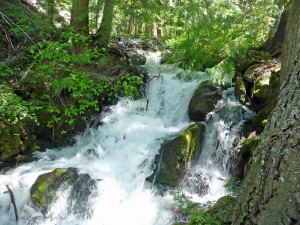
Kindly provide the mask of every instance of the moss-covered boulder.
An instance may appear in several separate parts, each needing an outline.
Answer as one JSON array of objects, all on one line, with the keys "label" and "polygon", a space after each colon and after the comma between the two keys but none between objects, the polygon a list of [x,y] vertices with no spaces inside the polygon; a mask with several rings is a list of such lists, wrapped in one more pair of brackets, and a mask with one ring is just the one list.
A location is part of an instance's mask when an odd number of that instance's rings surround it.
[{"label": "moss-covered boulder", "polygon": [[245,104],[246,104],[247,97],[246,94],[247,94],[245,82],[244,82],[242,77],[236,77],[235,84],[235,95],[237,99],[238,99],[240,103]]},{"label": "moss-covered boulder", "polygon": [[222,88],[219,86],[212,83],[213,82],[205,81],[207,82],[202,82],[195,92],[194,93],[189,104],[188,110],[188,114],[191,120],[198,121],[205,121],[206,117],[207,114],[213,110],[218,100],[222,98]]},{"label": "moss-covered boulder", "polygon": [[210,214],[215,215],[218,220],[223,222],[221,223],[224,224],[231,224],[232,220],[234,206],[236,201],[236,198],[232,196],[228,195],[223,197],[222,197],[217,201],[215,205],[212,206],[212,207],[205,211],[205,214]]},{"label": "moss-covered boulder", "polygon": [[247,69],[245,73],[243,74],[243,78],[246,82],[251,84],[252,85],[253,85],[256,79],[256,76],[259,76],[259,70],[256,74],[256,69],[261,67],[261,64],[255,64],[257,65],[253,65]]},{"label": "moss-covered boulder", "polygon": [[146,57],[137,53],[133,51],[130,51],[126,53],[128,54],[131,64],[134,65],[145,65],[146,61]]},{"label": "moss-covered boulder", "polygon": [[262,74],[257,79],[254,86],[253,86],[251,90],[251,94],[256,98],[264,102],[266,102],[275,95],[278,88],[279,90],[279,72],[280,68],[278,69],[273,69],[266,72]]},{"label": "moss-covered boulder", "polygon": [[59,197],[56,192],[60,189],[66,189],[70,188],[70,193],[68,201],[72,202],[72,206],[75,210],[80,210],[87,202],[92,190],[95,186],[96,182],[90,178],[89,174],[78,174],[77,169],[73,168],[58,168],[51,172],[44,174],[40,175],[36,180],[30,190],[30,194],[32,201],[36,207],[40,209],[43,214],[47,213],[48,210],[51,203],[55,202]]},{"label": "moss-covered boulder", "polygon": [[199,123],[189,126],[184,132],[168,142],[164,143],[160,151],[161,155],[158,157],[160,162],[156,165],[159,166],[154,172],[156,178],[155,182],[161,184],[169,186],[174,187],[178,185],[184,174],[187,167],[193,160],[197,160],[201,153],[202,147],[202,143],[205,131],[205,123]]},{"label": "moss-covered boulder", "polygon": [[21,125],[19,128],[20,123],[14,126],[9,126],[1,125],[0,123],[0,161],[7,161],[10,157],[18,154],[25,150],[25,147],[23,142],[21,139],[21,134],[20,130],[22,129]]},{"label": "moss-covered boulder", "polygon": [[[243,104],[250,105],[251,109],[257,112],[268,105],[273,101],[273,99],[277,98],[279,91],[280,87],[279,72],[281,68],[281,63],[275,60],[271,62],[267,63],[262,63],[256,64],[248,68],[246,72],[244,73],[242,78],[238,78],[236,81],[236,95],[238,99],[241,96],[240,102]],[[246,101],[244,102],[243,96],[246,96]]]},{"label": "moss-covered boulder", "polygon": [[236,68],[239,72],[243,73],[250,67],[260,62],[269,62],[267,61],[271,60],[271,56],[269,53],[255,50],[248,50],[239,54],[236,59]]}]

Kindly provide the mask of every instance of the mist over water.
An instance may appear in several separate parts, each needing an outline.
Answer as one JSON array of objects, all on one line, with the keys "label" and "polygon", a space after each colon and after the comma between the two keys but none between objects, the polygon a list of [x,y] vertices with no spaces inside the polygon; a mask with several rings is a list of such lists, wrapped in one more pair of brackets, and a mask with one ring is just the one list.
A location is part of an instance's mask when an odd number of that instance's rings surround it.
[{"label": "mist over water", "polygon": [[[150,77],[146,90],[149,101],[148,111],[146,111],[146,98],[133,101],[125,98],[120,99],[117,104],[105,109],[99,119],[103,124],[97,128],[89,128],[83,134],[76,136],[76,142],[73,146],[61,149],[49,149],[45,152],[35,152],[38,161],[21,165],[0,175],[0,224],[6,225],[15,224],[13,208],[8,194],[2,194],[6,191],[5,184],[9,185],[14,192],[20,219],[18,225],[37,224],[58,224],[67,225],[81,224],[114,225],[122,224],[139,225],[164,225],[171,224],[173,220],[171,209],[174,203],[171,196],[166,193],[162,197],[145,178],[152,174],[154,160],[159,151],[161,145],[167,137],[173,136],[185,130],[191,123],[187,114],[188,105],[193,93],[201,81],[181,82],[173,77],[182,70],[173,65],[159,65],[160,53],[149,53],[146,66]],[[216,109],[207,121],[207,129],[203,152],[196,167],[192,168],[185,179],[184,190],[198,202],[213,201],[226,194],[224,187],[224,179],[228,178],[228,161],[231,147],[237,139],[239,131],[244,120],[250,117],[251,112],[239,104],[233,96],[233,90],[229,89],[218,103]],[[30,188],[39,175],[57,168],[77,167],[80,173],[88,173],[92,179],[98,179],[96,187],[87,204],[86,202],[79,213],[70,206],[70,192],[67,188],[57,191],[57,198],[45,218],[33,205],[30,199]],[[199,194],[199,186],[204,183],[208,185],[205,192]],[[205,180],[200,185],[194,183],[200,179]],[[199,76],[206,80],[205,74],[199,72]]]}]

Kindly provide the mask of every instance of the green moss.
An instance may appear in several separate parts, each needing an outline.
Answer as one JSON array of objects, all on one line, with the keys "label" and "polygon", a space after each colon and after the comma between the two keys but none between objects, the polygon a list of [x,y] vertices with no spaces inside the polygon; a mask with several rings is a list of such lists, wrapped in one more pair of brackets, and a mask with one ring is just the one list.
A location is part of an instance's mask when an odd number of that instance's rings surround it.
[{"label": "green moss", "polygon": [[41,209],[42,212],[45,212],[48,206],[52,200],[52,191],[56,190],[60,182],[56,182],[63,179],[68,171],[70,170],[66,169],[57,169],[53,171],[39,176],[34,184],[31,188],[30,190],[31,198],[33,202],[37,207]]},{"label": "green moss", "polygon": [[4,161],[11,156],[16,155],[21,152],[25,150],[25,147],[23,142],[20,137],[21,137],[22,133],[21,132],[22,128],[22,124],[19,123],[13,126],[8,126],[0,125],[0,156],[1,154],[0,161]]},{"label": "green moss", "polygon": [[256,148],[258,144],[259,140],[260,142],[260,138],[258,135],[257,137],[255,133],[252,133],[246,140],[244,144],[244,146],[246,150],[251,152],[252,154],[253,152]]},{"label": "green moss", "polygon": [[214,205],[206,211],[207,213],[212,212],[213,212],[220,209],[220,208],[225,206],[225,207],[227,206],[235,203],[236,197],[230,196],[232,195],[226,195],[228,196],[224,196],[219,199],[215,205]]},{"label": "green moss", "polygon": [[200,156],[201,152],[201,142],[205,129],[205,124],[193,124],[182,133],[170,141],[167,142],[162,148],[162,157],[160,165],[159,172],[157,173],[156,182],[162,184],[174,187],[177,185],[184,174],[186,168],[192,160],[196,159]]},{"label": "green moss", "polygon": [[254,66],[249,67],[244,74],[243,77],[247,82],[253,84],[256,78],[255,77],[253,74],[254,74],[254,71],[257,67],[257,65],[252,65]]},{"label": "green moss", "polygon": [[265,107],[261,110],[255,115],[251,118],[251,123],[257,128],[261,130],[264,126],[269,115],[275,107],[275,104],[271,104]]},{"label": "green moss", "polygon": [[235,95],[239,101],[243,104],[246,104],[246,86],[244,82],[242,77],[237,77],[235,81]]},{"label": "green moss", "polygon": [[242,52],[237,56],[236,63],[237,70],[243,73],[250,67],[259,62],[268,62],[272,58],[270,54],[266,52],[259,51],[253,50],[249,50]]},{"label": "green moss", "polygon": [[232,216],[233,212],[233,210],[236,200],[236,198],[232,196],[228,195],[227,196],[221,197],[217,202],[217,203],[207,210],[206,209],[205,214],[210,214],[215,215],[218,220],[227,223],[231,223]]}]

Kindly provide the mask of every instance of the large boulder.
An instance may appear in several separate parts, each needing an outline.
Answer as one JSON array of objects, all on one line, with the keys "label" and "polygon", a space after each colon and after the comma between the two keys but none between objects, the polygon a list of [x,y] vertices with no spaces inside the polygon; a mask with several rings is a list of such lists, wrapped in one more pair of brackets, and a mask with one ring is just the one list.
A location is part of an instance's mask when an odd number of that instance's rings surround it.
[{"label": "large boulder", "polygon": [[236,96],[242,104],[250,105],[253,110],[257,111],[261,109],[271,102],[271,99],[277,98],[279,91],[279,72],[281,68],[281,63],[277,61],[273,61],[269,63],[264,63],[256,64],[248,68],[246,72],[244,73],[242,77],[237,77],[235,84],[235,92]]},{"label": "large boulder", "polygon": [[214,107],[218,100],[222,98],[222,88],[208,81],[200,84],[200,85],[194,93],[189,104],[188,111],[189,118],[195,121],[205,121],[206,117],[206,116],[209,112],[213,111]]},{"label": "large boulder", "polygon": [[239,54],[236,59],[236,68],[239,72],[243,73],[251,66],[261,62],[267,62],[272,59],[270,53],[254,50],[247,50],[249,51],[245,51]]},{"label": "large boulder", "polygon": [[40,209],[43,214],[47,213],[51,204],[55,202],[59,197],[57,191],[61,189],[66,190],[70,188],[70,193],[68,199],[70,202],[69,206],[72,207],[72,211],[80,213],[81,210],[84,211],[84,206],[88,204],[88,199],[92,192],[92,189],[95,188],[96,182],[87,174],[78,174],[77,169],[75,168],[58,168],[51,172],[43,174],[38,177],[33,185],[30,190],[30,194],[32,201],[37,208]]},{"label": "large boulder", "polygon": [[260,101],[267,102],[279,89],[279,75],[278,71],[280,70],[269,70],[261,75],[257,80],[255,84],[252,88],[251,90],[251,94],[256,98],[262,100]]},{"label": "large boulder", "polygon": [[25,148],[24,144],[21,139],[21,135],[15,135],[18,134],[19,130],[17,127],[13,126],[5,126],[0,123],[0,161],[7,161],[10,157],[22,152]]},{"label": "large boulder", "polygon": [[212,207],[205,211],[205,214],[215,215],[218,220],[223,222],[221,223],[223,224],[231,224],[232,222],[233,211],[236,200],[236,198],[232,196],[228,195],[220,198]]},{"label": "large boulder", "polygon": [[131,64],[134,65],[145,65],[146,61],[146,57],[137,53],[133,51],[130,51],[126,53],[128,54]]},{"label": "large boulder", "polygon": [[189,126],[184,132],[173,139],[167,142],[162,146],[161,150],[161,154],[159,157],[160,165],[158,162],[159,167],[154,172],[154,176],[156,176],[155,182],[157,183],[174,187],[178,185],[183,176],[188,165],[194,160],[196,161],[199,157],[201,153],[202,149],[202,142],[204,137],[205,129],[205,123],[199,123]]}]

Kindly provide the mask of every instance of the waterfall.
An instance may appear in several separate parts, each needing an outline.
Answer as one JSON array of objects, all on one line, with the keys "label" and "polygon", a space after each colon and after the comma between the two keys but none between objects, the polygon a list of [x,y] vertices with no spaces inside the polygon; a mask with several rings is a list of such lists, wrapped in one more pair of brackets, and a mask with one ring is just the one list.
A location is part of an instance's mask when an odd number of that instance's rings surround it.
[{"label": "waterfall", "polygon": [[[191,123],[187,114],[188,105],[193,93],[201,81],[208,79],[204,73],[198,72],[200,79],[188,82],[181,82],[173,77],[182,70],[174,65],[159,65],[160,52],[148,54],[146,66],[150,77],[146,90],[149,101],[149,108],[146,112],[146,99],[133,100],[121,98],[116,105],[106,108],[99,118],[102,125],[97,128],[89,128],[83,134],[76,136],[76,143],[72,146],[61,149],[49,149],[44,152],[36,152],[37,161],[24,164],[0,174],[0,225],[6,225],[15,224],[13,211],[8,194],[3,194],[5,190],[5,183],[9,185],[14,192],[20,219],[18,225],[37,224],[55,224],[70,225],[79,224],[116,225],[120,224],[141,225],[164,225],[171,224],[173,220],[170,210],[173,204],[172,197],[168,193],[161,197],[145,179],[152,174],[154,160],[159,151],[161,145],[166,138],[178,134],[186,129]],[[224,182],[217,178],[221,177],[225,179],[228,175],[227,164],[230,149],[238,136],[238,132],[243,121],[249,117],[249,112],[234,100],[231,89],[224,92],[224,96],[208,119],[205,145],[198,165],[188,173],[185,184],[186,191],[193,195],[194,183],[189,181],[198,174],[192,171],[200,171],[208,189],[205,193],[200,193],[201,199],[216,199],[225,193],[218,193]],[[45,217],[32,205],[30,198],[30,188],[39,175],[56,169],[68,167],[77,167],[80,173],[87,173],[94,179],[98,179],[97,187],[87,206],[87,212],[82,212],[80,217],[74,212],[68,210],[68,190],[58,190],[58,198]]]}]

